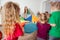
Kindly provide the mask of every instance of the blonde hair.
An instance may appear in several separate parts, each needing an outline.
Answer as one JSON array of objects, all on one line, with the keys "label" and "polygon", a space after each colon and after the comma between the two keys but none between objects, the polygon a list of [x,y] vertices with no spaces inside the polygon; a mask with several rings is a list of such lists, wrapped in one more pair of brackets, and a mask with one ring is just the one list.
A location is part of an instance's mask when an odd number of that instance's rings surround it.
[{"label": "blonde hair", "polygon": [[15,20],[19,21],[19,13],[20,9],[18,5],[15,3],[11,2],[7,2],[4,6],[4,12],[5,10],[4,15],[3,22],[4,32],[7,36],[8,35],[12,33],[14,32],[11,30],[14,30],[14,21],[17,21]]},{"label": "blonde hair", "polygon": [[60,9],[60,2],[51,2],[51,6],[57,8],[59,11]]}]

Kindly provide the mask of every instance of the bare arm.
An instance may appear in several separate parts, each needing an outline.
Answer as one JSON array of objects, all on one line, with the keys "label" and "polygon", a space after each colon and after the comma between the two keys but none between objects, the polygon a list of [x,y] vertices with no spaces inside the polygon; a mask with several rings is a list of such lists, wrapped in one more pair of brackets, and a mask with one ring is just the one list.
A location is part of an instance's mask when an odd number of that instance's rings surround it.
[{"label": "bare arm", "polygon": [[55,27],[57,25],[55,24],[50,24],[50,25]]}]

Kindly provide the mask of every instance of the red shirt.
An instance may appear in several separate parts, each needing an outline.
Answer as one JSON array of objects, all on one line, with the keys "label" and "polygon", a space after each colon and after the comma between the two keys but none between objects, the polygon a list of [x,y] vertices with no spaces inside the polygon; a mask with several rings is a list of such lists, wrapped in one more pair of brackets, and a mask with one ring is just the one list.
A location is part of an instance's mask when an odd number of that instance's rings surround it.
[{"label": "red shirt", "polygon": [[[19,23],[15,23],[15,29],[12,35],[13,36],[9,35],[9,37],[7,37],[3,40],[7,40],[5,39],[10,40],[18,40],[18,37],[23,35],[23,32],[21,27]],[[13,31],[13,30],[12,29],[12,31]]]},{"label": "red shirt", "polygon": [[13,34],[13,40],[18,40],[18,37],[23,35],[23,32],[21,27],[19,23],[15,23],[15,30]]}]

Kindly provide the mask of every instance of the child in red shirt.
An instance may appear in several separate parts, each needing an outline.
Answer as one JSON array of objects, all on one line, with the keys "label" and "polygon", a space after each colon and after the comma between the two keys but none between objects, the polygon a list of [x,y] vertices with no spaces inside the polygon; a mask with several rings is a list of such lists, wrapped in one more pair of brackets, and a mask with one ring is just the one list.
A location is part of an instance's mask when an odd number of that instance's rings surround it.
[{"label": "child in red shirt", "polygon": [[2,22],[4,29],[4,40],[18,40],[18,37],[23,35],[23,31],[21,26],[19,22],[20,22],[20,18],[19,15],[20,9],[18,5],[16,3],[12,2],[8,2],[2,7],[5,9],[2,9],[4,13],[5,14],[1,14],[5,17],[1,18],[3,19],[3,24]]},{"label": "child in red shirt", "polygon": [[[18,40],[18,37],[23,35],[23,31],[19,23],[15,23],[14,27],[15,26],[15,29],[12,35],[12,36],[11,35],[8,37],[8,40]],[[11,38],[11,37],[13,37]]]}]

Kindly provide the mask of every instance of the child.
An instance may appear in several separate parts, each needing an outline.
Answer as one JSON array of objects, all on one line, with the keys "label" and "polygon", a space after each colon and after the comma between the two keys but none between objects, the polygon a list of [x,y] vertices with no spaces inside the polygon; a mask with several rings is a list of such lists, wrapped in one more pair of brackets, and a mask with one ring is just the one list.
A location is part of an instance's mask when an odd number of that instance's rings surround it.
[{"label": "child", "polygon": [[49,33],[49,40],[60,40],[60,1],[57,0],[57,2],[53,2],[52,0],[51,5],[51,16],[49,20],[49,24],[51,25],[51,29]]},{"label": "child", "polygon": [[30,15],[30,11],[27,6],[25,6],[24,11],[24,18],[28,18],[31,14]]},{"label": "child", "polygon": [[2,32],[0,30],[0,40],[2,39]]},{"label": "child", "polygon": [[45,14],[45,13],[41,14],[40,13],[39,19],[40,19],[37,23],[38,30],[37,31],[37,40],[48,40],[48,34],[50,27],[50,26],[47,22],[47,18]]},{"label": "child", "polygon": [[49,20],[50,16],[50,14],[46,11],[45,13],[47,17],[47,20]]},{"label": "child", "polygon": [[18,37],[23,35],[22,27],[21,27],[19,23],[20,22],[19,19],[20,21],[19,14],[20,9],[19,6],[15,3],[11,2],[7,2],[3,7],[3,13],[4,11],[3,17],[4,15],[3,19],[3,23],[4,31],[4,40],[18,40]]},{"label": "child", "polygon": [[40,12],[38,10],[37,16],[39,17],[40,16]]}]

